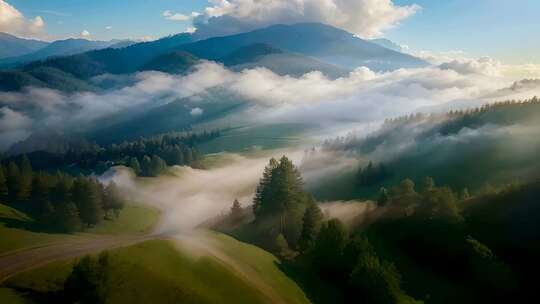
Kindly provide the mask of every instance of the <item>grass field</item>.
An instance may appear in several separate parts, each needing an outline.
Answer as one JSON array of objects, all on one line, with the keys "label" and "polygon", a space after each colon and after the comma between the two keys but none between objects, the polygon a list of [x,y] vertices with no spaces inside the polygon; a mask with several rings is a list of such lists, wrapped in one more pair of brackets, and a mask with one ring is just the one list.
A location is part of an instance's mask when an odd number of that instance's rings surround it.
[{"label": "grass field", "polygon": [[107,220],[84,232],[72,234],[58,234],[37,232],[24,229],[25,224],[30,224],[33,220],[25,214],[0,203],[0,255],[17,250],[28,248],[37,247],[58,242],[62,242],[75,241],[107,234],[108,235],[142,234],[150,231],[158,221],[159,217],[159,211],[145,207],[130,205],[126,206],[122,211],[119,218],[111,221]]},{"label": "grass field", "polygon": [[[299,287],[279,270],[276,257],[256,247],[241,243],[229,237],[213,233],[207,233],[204,239],[223,252],[233,262],[226,262],[212,255],[194,254],[193,247],[185,248],[172,241],[157,240],[110,251],[109,287],[106,293],[107,303],[224,303],[228,302],[241,303],[264,303],[274,302],[252,282],[262,281],[273,290],[284,303],[308,303],[307,299]],[[0,289],[0,302],[4,304],[7,297],[18,297],[14,290],[37,293],[56,292],[62,289],[63,282],[70,272],[73,261],[59,261],[18,275],[9,279],[4,285],[8,288]],[[230,263],[243,266],[250,269],[240,269],[233,267]],[[246,278],[246,272],[257,277]]]},{"label": "grass field", "polygon": [[221,136],[208,142],[198,145],[197,148],[204,153],[235,152],[243,152],[260,149],[274,149],[293,146],[302,142],[305,139],[301,136],[313,128],[305,124],[291,124],[280,124],[251,127],[239,127],[223,131]]}]

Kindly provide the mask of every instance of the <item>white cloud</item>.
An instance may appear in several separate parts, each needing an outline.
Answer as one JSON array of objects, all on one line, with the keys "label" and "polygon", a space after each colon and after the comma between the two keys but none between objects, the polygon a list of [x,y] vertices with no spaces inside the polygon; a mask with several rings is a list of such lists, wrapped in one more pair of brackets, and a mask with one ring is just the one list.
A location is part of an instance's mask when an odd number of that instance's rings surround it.
[{"label": "white cloud", "polygon": [[86,38],[90,37],[91,34],[90,33],[88,30],[83,30],[80,34],[81,37]]},{"label": "white cloud", "polygon": [[44,29],[45,27],[45,23],[41,16],[37,16],[34,18],[29,19],[24,17],[24,15],[13,6],[3,0],[0,0],[0,32],[4,32],[23,37],[32,38],[41,38],[45,37]]},{"label": "white cloud", "polygon": [[14,111],[7,107],[2,107],[0,110],[0,150],[7,149],[10,145],[15,143],[25,138],[31,134],[31,125],[32,121],[27,117],[24,114]]},{"label": "white cloud", "polygon": [[193,12],[189,15],[187,15],[179,13],[173,13],[172,11],[168,10],[167,10],[163,12],[162,16],[166,18],[165,19],[173,21],[188,21],[199,16],[200,14],[196,12]]},{"label": "white cloud", "polygon": [[421,8],[417,5],[395,5],[392,0],[213,0],[211,6],[207,7],[201,15],[194,19],[194,26],[198,28],[200,34],[204,36],[224,35],[246,31],[279,23],[289,24],[303,22],[319,22],[329,24],[346,30],[365,38],[371,38],[382,35],[384,31],[396,26],[401,21],[413,15]]},{"label": "white cloud", "polygon": [[106,30],[110,30],[114,27],[110,26],[106,26],[105,28]]},{"label": "white cloud", "polygon": [[197,108],[193,108],[190,112],[190,115],[195,116],[201,116],[204,112],[204,110],[198,107],[195,107]]},{"label": "white cloud", "polygon": [[86,92],[82,93],[67,94],[48,89],[30,88],[18,93],[0,93],[0,104],[31,119],[32,125],[29,129],[46,127],[67,128],[76,126],[80,129],[88,128],[97,119],[135,107],[158,105],[181,99],[189,98],[192,102],[187,105],[193,115],[205,115],[204,111],[198,109],[197,100],[203,100],[210,95],[217,94],[217,101],[223,96],[233,96],[248,103],[241,117],[243,122],[260,123],[300,122],[321,124],[327,130],[333,128],[373,123],[386,118],[423,110],[445,110],[451,108],[473,106],[511,96],[531,97],[540,94],[540,88],[534,81],[525,86],[520,84],[519,90],[501,88],[510,88],[513,82],[492,73],[477,72],[472,64],[449,68],[431,67],[416,69],[402,69],[391,72],[377,73],[362,66],[345,77],[331,80],[319,72],[311,72],[300,77],[280,76],[265,68],[257,68],[234,72],[215,62],[201,62],[189,75],[172,75],[159,72],[146,72],[135,74],[126,87],[99,94]]},{"label": "white cloud", "polygon": [[482,57],[476,60],[472,59],[456,59],[446,63],[441,64],[440,67],[443,69],[450,69],[458,72],[462,74],[482,74],[488,76],[502,76],[502,64],[496,60],[492,58],[488,57]]}]

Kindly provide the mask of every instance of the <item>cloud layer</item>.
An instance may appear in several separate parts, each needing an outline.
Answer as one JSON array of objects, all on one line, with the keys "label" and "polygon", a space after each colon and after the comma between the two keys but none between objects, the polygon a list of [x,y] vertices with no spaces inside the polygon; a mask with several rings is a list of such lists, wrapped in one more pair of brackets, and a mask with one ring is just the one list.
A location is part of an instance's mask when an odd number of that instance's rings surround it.
[{"label": "cloud layer", "polygon": [[130,76],[119,76],[127,78],[128,86],[98,94],[89,92],[70,94],[42,88],[31,88],[15,93],[0,93],[0,126],[12,125],[7,121],[15,119],[26,122],[15,128],[3,127],[0,133],[1,146],[5,148],[17,140],[21,140],[34,130],[46,128],[84,129],[91,126],[98,119],[135,108],[157,106],[188,97],[192,116],[203,116],[206,112],[196,103],[211,96],[214,101],[229,96],[235,96],[247,103],[242,123],[277,123],[286,122],[318,124],[326,131],[354,126],[364,126],[387,118],[419,111],[443,111],[454,108],[472,107],[482,103],[508,98],[529,98],[540,93],[538,82],[533,81],[513,86],[513,81],[499,75],[504,68],[489,59],[481,59],[475,62],[454,61],[438,66],[416,69],[402,69],[390,72],[376,73],[364,67],[358,68],[345,77],[332,80],[319,72],[311,72],[299,77],[278,75],[265,68],[255,68],[234,72],[215,62],[202,62],[189,75],[172,75],[159,72],[145,72]]},{"label": "cloud layer", "polygon": [[346,30],[365,38],[370,38],[381,36],[383,32],[399,24],[399,22],[413,15],[421,8],[417,5],[409,5],[403,6],[395,5],[392,0],[212,0],[212,5],[206,8],[202,14],[194,19],[194,26],[198,29],[198,33],[204,37],[232,34],[251,30],[279,23],[286,24],[305,22],[319,22],[329,24]]},{"label": "cloud layer", "polygon": [[3,0],[0,0],[0,32],[3,32],[22,37],[31,38],[44,38],[44,33],[45,23],[41,16],[37,16],[32,19],[25,18],[22,13],[13,6]]}]

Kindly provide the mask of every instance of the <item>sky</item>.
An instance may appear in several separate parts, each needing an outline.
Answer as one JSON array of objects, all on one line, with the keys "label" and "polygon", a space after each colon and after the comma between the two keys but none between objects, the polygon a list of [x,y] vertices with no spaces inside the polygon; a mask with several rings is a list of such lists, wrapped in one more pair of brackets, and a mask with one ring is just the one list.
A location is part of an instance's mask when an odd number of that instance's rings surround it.
[{"label": "sky", "polygon": [[[540,39],[536,38],[540,30],[540,20],[536,15],[540,10],[540,0],[449,0],[443,1],[421,0],[274,0],[264,2],[264,8],[249,12],[247,18],[263,10],[274,10],[266,14],[277,21],[290,22],[299,16],[282,17],[292,9],[286,6],[281,12],[279,6],[301,3],[307,7],[309,2],[320,9],[308,21],[316,19],[330,9],[322,7],[328,2],[334,3],[344,9],[351,11],[351,15],[338,15],[333,19],[325,15],[320,20],[346,29],[368,38],[384,37],[415,50],[426,50],[438,52],[459,51],[475,57],[490,56],[508,64],[540,63]],[[120,38],[153,39],[189,30],[198,19],[204,22],[205,8],[212,7],[221,14],[230,14],[240,18],[246,18],[242,13],[248,6],[255,7],[257,0],[113,0],[47,0],[0,0],[10,5],[23,15],[31,26],[40,25],[37,37],[51,39],[82,36],[86,38],[105,40]],[[370,9],[376,12],[381,6],[393,6],[374,15],[372,20],[360,11]],[[365,19],[367,22],[334,20],[337,18]],[[236,6],[237,12],[231,12],[230,6]]]}]

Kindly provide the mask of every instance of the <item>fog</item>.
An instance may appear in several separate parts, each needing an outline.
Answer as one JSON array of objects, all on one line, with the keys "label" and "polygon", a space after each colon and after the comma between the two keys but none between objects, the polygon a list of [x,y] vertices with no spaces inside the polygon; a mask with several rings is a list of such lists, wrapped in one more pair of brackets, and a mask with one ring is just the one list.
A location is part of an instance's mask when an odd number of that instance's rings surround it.
[{"label": "fog", "polygon": [[[380,121],[386,118],[418,111],[445,111],[449,109],[475,106],[498,99],[530,97],[540,92],[538,81],[516,82],[501,76],[499,63],[484,59],[477,62],[453,61],[439,66],[417,69],[401,69],[396,71],[376,73],[362,66],[345,77],[332,80],[319,72],[311,72],[298,77],[280,76],[265,68],[255,68],[234,72],[217,63],[203,61],[189,75],[172,75],[159,72],[145,72],[132,75],[111,77],[120,84],[111,89],[99,93],[81,92],[70,94],[44,88],[27,88],[20,92],[0,92],[0,149],[5,149],[17,141],[23,140],[36,130],[57,129],[83,132],[91,128],[101,119],[130,111],[156,107],[176,100],[185,100],[185,106],[191,113],[204,119],[205,113],[198,105],[199,101],[227,99],[224,96],[236,96],[247,103],[240,123],[284,123],[289,122],[319,124],[323,133],[331,129],[343,130],[343,126],[363,125]],[[103,81],[107,76],[100,76],[98,81]]]},{"label": "fog", "polygon": [[[117,167],[113,168],[99,178],[105,183],[113,181],[120,187],[124,196],[130,201],[154,207],[162,211],[162,218],[156,233],[171,233],[192,231],[206,221],[229,212],[234,200],[238,199],[243,207],[251,206],[255,190],[264,169],[271,157],[278,158],[284,155],[292,159],[295,164],[302,164],[303,151],[293,150],[276,150],[264,152],[256,156],[244,156],[236,154],[221,154],[217,156],[219,164],[213,168],[207,169],[195,169],[188,167],[172,167],[169,173],[156,178],[137,178],[129,168]],[[330,218],[339,218],[348,223],[373,207],[369,202],[332,202],[319,205]],[[307,166],[300,166],[300,170],[305,179],[306,184],[314,182],[322,176],[337,173],[336,169],[344,164],[332,166],[327,162],[322,162],[317,165],[312,163]]]}]

